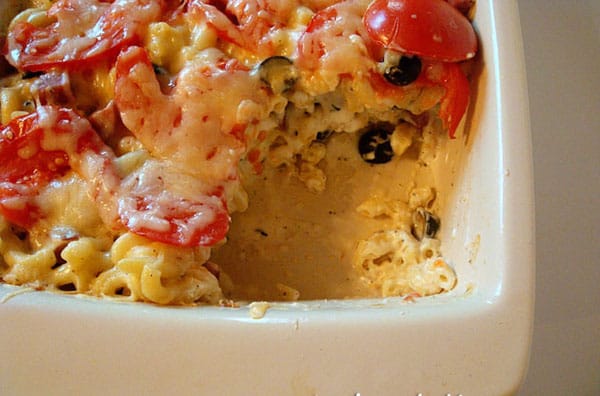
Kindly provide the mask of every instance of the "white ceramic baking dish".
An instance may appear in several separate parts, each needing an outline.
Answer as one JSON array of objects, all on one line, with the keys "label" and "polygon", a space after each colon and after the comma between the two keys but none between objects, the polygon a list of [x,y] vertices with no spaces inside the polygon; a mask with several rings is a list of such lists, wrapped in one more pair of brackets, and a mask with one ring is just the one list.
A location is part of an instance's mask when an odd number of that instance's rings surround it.
[{"label": "white ceramic baking dish", "polygon": [[[451,293],[409,302],[398,299],[327,300],[272,304],[262,319],[252,319],[247,305],[236,309],[215,307],[167,308],[143,304],[118,303],[40,292],[30,293],[11,286],[0,285],[0,395],[62,394],[359,395],[500,395],[514,393],[526,373],[533,316],[534,276],[533,184],[526,84],[517,1],[478,0],[475,23],[481,42],[481,67],[468,120],[467,154],[448,194],[442,234],[444,253],[456,267],[459,283]],[[451,144],[466,144],[463,139]]]}]

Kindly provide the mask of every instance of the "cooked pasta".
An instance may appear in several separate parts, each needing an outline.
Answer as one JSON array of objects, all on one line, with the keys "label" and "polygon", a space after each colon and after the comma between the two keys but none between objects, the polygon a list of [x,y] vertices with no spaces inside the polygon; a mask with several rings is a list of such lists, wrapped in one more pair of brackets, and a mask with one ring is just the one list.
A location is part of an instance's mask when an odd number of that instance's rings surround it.
[{"label": "cooked pasta", "polygon": [[[476,49],[476,45],[447,54],[412,52],[376,38],[369,15],[384,6],[379,0],[274,2],[250,0],[216,3],[202,0],[173,1],[161,0],[61,0],[27,2],[6,28],[6,74],[0,78],[0,157],[0,278],[4,283],[107,298],[163,304],[224,304],[242,286],[231,282],[221,253],[238,245],[228,243],[231,215],[244,216],[255,181],[283,171],[312,194],[323,195],[330,182],[327,167],[335,140],[349,137],[358,148],[346,154],[374,167],[409,158],[424,165],[439,152],[438,140],[454,136],[469,99],[465,70]],[[432,295],[453,289],[457,275],[444,257],[436,233],[439,223],[435,210],[436,187],[406,180],[410,193],[385,196],[376,191],[357,205],[350,215],[373,222],[368,234],[354,241],[352,259],[354,274],[375,296]],[[273,280],[274,299],[290,301],[303,298],[303,290],[284,279]],[[456,22],[471,24],[457,10]],[[398,17],[391,10],[383,9],[389,19]]]}]

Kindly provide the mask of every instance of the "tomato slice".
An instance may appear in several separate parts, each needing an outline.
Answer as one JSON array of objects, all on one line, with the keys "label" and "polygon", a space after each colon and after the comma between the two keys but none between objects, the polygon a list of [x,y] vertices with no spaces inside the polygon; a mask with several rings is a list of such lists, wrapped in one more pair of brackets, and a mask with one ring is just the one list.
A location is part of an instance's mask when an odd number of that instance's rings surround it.
[{"label": "tomato slice", "polygon": [[4,127],[0,133],[0,156],[3,160],[0,169],[0,176],[3,181],[13,183],[26,183],[33,186],[44,184],[58,175],[62,175],[68,167],[68,158],[65,152],[60,150],[45,151],[42,147],[42,141],[44,137],[44,130],[39,124],[39,117],[37,113],[32,113],[12,120],[9,124]]},{"label": "tomato slice", "polygon": [[[364,7],[359,2],[341,1],[322,9],[315,13],[306,28],[299,37],[297,45],[297,60],[300,67],[314,70],[319,69],[327,69],[336,70],[338,75],[356,73],[356,67],[367,67],[368,59],[359,59],[363,56],[375,58],[382,56],[382,50],[380,46],[369,38],[363,22]],[[365,54],[362,46],[356,44],[347,38],[352,35],[357,35],[363,38],[367,53]],[[338,54],[331,57],[325,56],[333,53]]]},{"label": "tomato slice", "polygon": [[[73,126],[81,118],[71,110],[63,109],[58,110],[48,107],[41,107],[37,112],[14,119],[0,131],[0,156],[3,160],[0,169],[0,212],[8,221],[23,227],[29,227],[43,215],[33,200],[40,190],[52,180],[65,174],[70,168],[70,155],[62,148],[51,147],[53,138],[50,133],[62,133],[71,134]],[[74,151],[88,150],[92,143],[89,136],[79,134],[71,145]],[[84,133],[93,132],[91,128]],[[62,144],[72,139],[68,138]]]},{"label": "tomato slice", "polygon": [[114,155],[109,147],[105,145],[87,120],[71,110],[52,106],[40,106],[34,113],[14,119],[0,130],[0,156],[3,160],[0,166],[0,212],[9,222],[28,229],[45,215],[35,201],[39,193],[51,181],[64,175],[72,168],[88,184],[91,198],[96,201],[104,221],[110,228],[126,228],[133,232],[153,240],[177,246],[210,246],[224,239],[229,227],[229,216],[221,189],[214,189],[206,193],[179,187],[180,183],[186,186],[198,187],[197,180],[172,171],[163,172],[161,166],[152,171],[135,173],[122,181],[117,175]]},{"label": "tomato slice", "polygon": [[243,48],[246,44],[246,41],[244,37],[238,29],[238,27],[227,14],[225,5],[218,1],[189,0],[188,7],[189,12],[192,16],[214,28],[219,38],[227,42],[232,43]]},{"label": "tomato slice", "polygon": [[448,63],[442,62],[428,61],[423,64],[423,70],[417,83],[427,85],[435,85],[442,86],[445,90],[444,96],[440,99],[440,106],[439,115],[444,127],[448,132],[450,138],[455,138],[456,131],[468,107],[470,96],[470,89],[469,82],[463,71],[458,63]]},{"label": "tomato slice", "polygon": [[44,138],[44,130],[38,126],[38,115],[34,113],[13,120],[7,125],[3,127],[0,133],[0,156],[3,160],[0,169],[0,212],[8,221],[23,227],[28,227],[40,218],[41,214],[34,200],[40,189],[53,179],[62,175],[69,169],[68,160],[65,152],[57,150],[46,151],[42,149],[42,142]]},{"label": "tomato slice", "polygon": [[[99,0],[59,0],[47,12],[47,16],[52,22],[44,26],[36,26],[26,21],[19,21],[12,26],[7,37],[5,50],[8,61],[18,69],[32,71],[46,71],[55,66],[76,67],[84,63],[115,56],[121,48],[140,40],[148,23],[159,18],[163,7],[163,0],[117,0],[110,2]],[[135,12],[130,11],[135,6]]]},{"label": "tomato slice", "polygon": [[322,29],[337,17],[337,11],[334,7],[330,7],[316,13],[312,18],[298,41],[298,52],[299,56],[298,61],[304,67],[316,68],[318,60],[326,53],[325,45],[319,36],[315,33]]},{"label": "tomato slice", "polygon": [[413,55],[445,62],[456,62],[466,60],[475,56],[477,49],[477,38],[474,30],[469,20],[459,11],[444,0],[375,0],[368,7],[363,18],[363,22],[371,39],[386,48]]},{"label": "tomato slice", "polygon": [[[156,208],[156,202],[152,202],[154,197],[137,197],[135,208],[126,208],[122,205],[121,216],[128,229],[132,232],[152,240],[171,245],[184,247],[205,246],[211,246],[223,240],[228,232],[230,219],[226,209],[220,204],[213,202],[202,203],[183,200],[170,200],[170,204],[161,204],[160,208]],[[134,215],[140,216],[149,215],[154,216],[164,222],[164,227],[156,228],[135,224],[130,221]],[[213,216],[206,224],[199,226],[197,222],[202,216]],[[156,211],[163,211],[164,215],[156,215]]]},{"label": "tomato slice", "polygon": [[465,114],[469,103],[470,92],[468,80],[458,64],[454,63],[443,64],[445,70],[442,79],[442,84],[447,91],[441,101],[439,115],[445,127],[448,131],[450,138],[454,138],[456,131],[461,120]]},{"label": "tomato slice", "polygon": [[338,10],[334,7],[328,7],[316,13],[311,20],[307,26],[306,33],[311,33],[321,29],[325,27],[329,23],[334,20],[338,15]]},{"label": "tomato slice", "polygon": [[129,231],[159,242],[183,247],[204,246],[211,246],[223,240],[228,232],[230,219],[221,189],[205,192],[201,182],[194,177],[168,168],[161,161],[151,160],[123,181],[118,211],[122,222]]},{"label": "tomato slice", "polygon": [[188,8],[192,15],[199,20],[205,22],[215,29],[218,37],[222,40],[251,51],[257,52],[263,56],[270,56],[274,50],[273,44],[268,37],[273,28],[280,26],[288,19],[286,12],[286,2],[278,2],[274,3],[258,1],[238,0],[190,0]]}]

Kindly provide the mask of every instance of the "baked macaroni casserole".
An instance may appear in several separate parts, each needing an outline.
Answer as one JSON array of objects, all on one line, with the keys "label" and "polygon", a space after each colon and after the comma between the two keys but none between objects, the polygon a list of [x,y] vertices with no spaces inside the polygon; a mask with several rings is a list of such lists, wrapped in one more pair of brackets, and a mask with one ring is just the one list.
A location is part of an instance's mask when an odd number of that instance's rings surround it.
[{"label": "baked macaroni casserole", "polygon": [[[457,138],[469,101],[468,67],[477,50],[477,39],[470,21],[473,1],[415,0],[33,0],[14,4],[3,31],[4,53],[0,83],[0,280],[8,284],[123,300],[170,304],[231,304],[232,300],[255,299],[294,300],[306,298],[373,296],[427,296],[452,290],[457,276],[441,251],[435,181],[425,176],[430,159],[440,155],[441,141]],[[344,281],[351,281],[357,292],[305,292],[301,284],[294,284],[294,272],[309,261],[313,267],[305,283],[319,284],[337,266],[344,265]],[[270,287],[247,279],[265,279]]]}]

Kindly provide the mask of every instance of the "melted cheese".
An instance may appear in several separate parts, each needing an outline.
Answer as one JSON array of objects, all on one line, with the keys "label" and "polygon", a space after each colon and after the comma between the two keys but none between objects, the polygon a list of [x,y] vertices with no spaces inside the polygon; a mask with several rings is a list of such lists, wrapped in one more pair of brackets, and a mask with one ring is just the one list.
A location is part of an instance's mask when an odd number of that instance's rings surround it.
[{"label": "melted cheese", "polygon": [[[420,206],[435,206],[434,188],[413,181],[427,170],[418,168],[437,155],[437,140],[428,138],[435,122],[424,128],[414,116],[435,110],[446,90],[441,86],[379,89],[371,74],[380,73],[384,63],[373,57],[361,17],[371,0],[277,0],[265,2],[226,2],[226,15],[210,4],[195,0],[164,18],[161,0],[73,0],[57,2],[48,11],[28,10],[12,23],[26,22],[52,33],[36,39],[28,49],[51,48],[45,61],[58,62],[101,56],[122,41],[136,40],[146,46],[124,48],[116,64],[110,59],[99,61],[92,67],[68,71],[73,100],[60,106],[74,107],[100,127],[97,134],[84,116],[63,119],[55,107],[38,107],[37,126],[44,131],[40,144],[21,145],[17,155],[24,160],[35,157],[39,150],[66,152],[72,171],[43,188],[34,200],[43,215],[23,243],[4,227],[0,231],[10,247],[0,251],[9,267],[3,279],[17,284],[20,278],[60,286],[71,283],[79,291],[166,304],[205,301],[216,303],[222,295],[216,279],[229,279],[214,263],[205,268],[211,249],[188,246],[197,231],[209,228],[223,212],[248,211],[237,215],[230,242],[214,252],[211,260],[223,260],[237,282],[251,270],[259,271],[261,290],[240,295],[263,297],[270,286],[275,299],[295,300],[301,297],[333,297],[439,293],[453,288],[456,279],[450,266],[439,257],[439,240],[417,240],[410,233],[411,213]],[[375,169],[356,158],[356,135],[373,124],[397,125],[391,143],[399,163]],[[272,56],[287,56],[294,71],[275,87],[260,77],[261,62]],[[3,120],[27,108],[18,104],[36,93],[3,90]],[[326,263],[334,263],[353,273],[340,276],[333,289],[323,291],[327,272]],[[175,231],[181,236],[178,248],[150,240],[153,234]],[[24,208],[33,201],[18,195],[1,200],[5,208]],[[329,5],[334,12],[320,14],[322,25],[306,31],[313,17]],[[250,307],[252,317],[262,317],[269,305],[261,302]],[[16,65],[23,54],[17,47],[8,57]],[[338,147],[320,136],[335,132]],[[296,270],[303,285],[285,277]],[[19,190],[22,186],[3,183],[0,187]],[[246,187],[259,205],[249,204]],[[271,231],[281,223],[279,216],[286,219],[285,228]],[[55,257],[62,248],[64,267]],[[322,205],[337,204],[326,213]],[[362,175],[360,183],[347,175]],[[297,263],[299,268],[286,267],[286,262]],[[280,238],[260,245],[269,236]],[[264,192],[255,190],[265,182]]]},{"label": "melted cheese", "polygon": [[[209,187],[198,178],[177,172],[156,161],[147,161],[143,166],[131,174],[123,181],[119,194],[119,210],[129,229],[137,230],[141,228],[161,232],[168,231],[171,227],[171,221],[182,228],[182,235],[190,237],[194,230],[203,229],[215,220],[215,212],[211,210],[205,210],[206,207],[222,207],[221,200],[217,197],[206,194]],[[138,210],[138,198],[150,196],[154,199],[145,210]],[[186,217],[185,221],[176,219],[168,221],[172,217],[171,213],[193,213],[192,217]],[[184,244],[190,240],[183,240]]]}]

